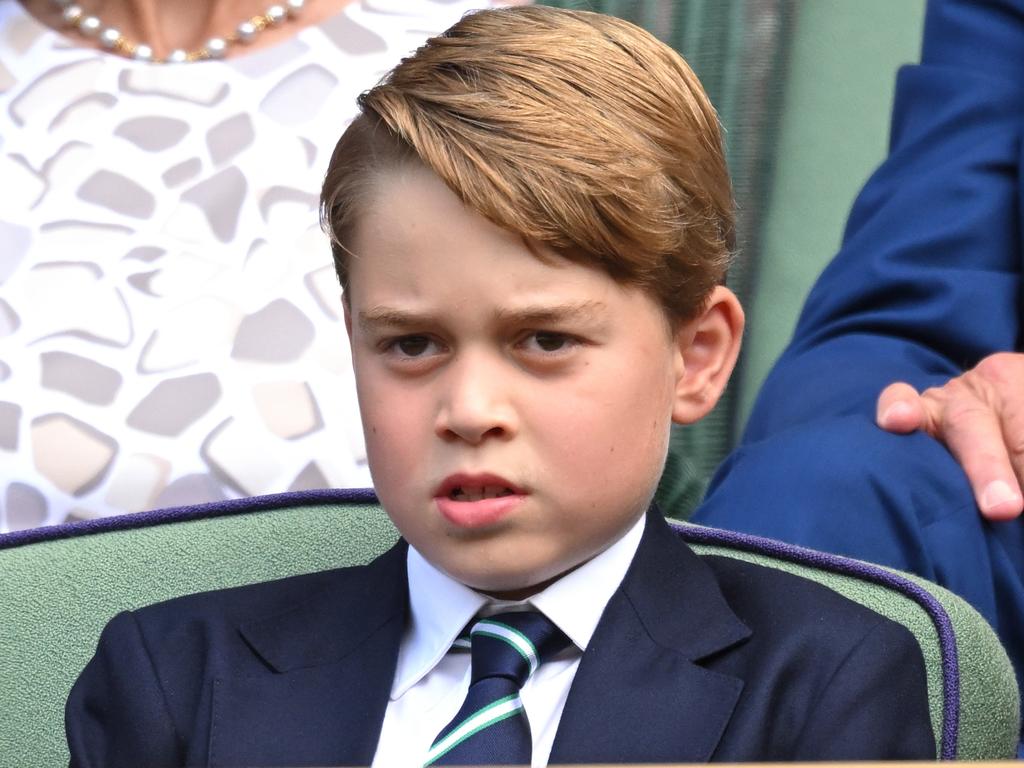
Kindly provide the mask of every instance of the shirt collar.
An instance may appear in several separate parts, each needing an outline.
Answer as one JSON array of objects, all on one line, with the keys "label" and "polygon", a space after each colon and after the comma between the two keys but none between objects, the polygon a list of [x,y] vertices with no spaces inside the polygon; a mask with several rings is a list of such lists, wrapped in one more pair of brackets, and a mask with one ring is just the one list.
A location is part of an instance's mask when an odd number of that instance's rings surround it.
[{"label": "shirt collar", "polygon": [[[637,551],[645,526],[646,515],[641,515],[631,528],[606,550],[561,578],[533,597],[530,601],[535,608],[543,613],[563,631],[580,651],[585,652],[608,602],[621,583]],[[588,595],[586,600],[579,599],[582,594]]]},{"label": "shirt collar", "polygon": [[[411,545],[408,550],[407,564],[410,604],[410,617],[399,652],[390,698],[398,699],[432,670],[446,654],[454,641],[473,617],[482,612],[490,613],[531,607],[542,612],[561,629],[581,652],[586,650],[607,603],[623,579],[634,557],[644,530],[646,515],[641,515],[634,525],[606,550],[561,578],[530,599],[513,603],[495,600],[464,585],[434,567]],[[579,600],[579,594],[586,592],[588,600]]]}]

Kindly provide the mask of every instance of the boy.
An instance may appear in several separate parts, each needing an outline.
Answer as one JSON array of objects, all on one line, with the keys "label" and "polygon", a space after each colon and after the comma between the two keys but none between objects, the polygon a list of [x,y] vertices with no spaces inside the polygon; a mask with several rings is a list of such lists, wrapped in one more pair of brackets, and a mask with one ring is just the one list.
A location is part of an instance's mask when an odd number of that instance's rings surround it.
[{"label": "boy", "polygon": [[[73,765],[475,764],[930,758],[934,751],[920,654],[906,630],[814,584],[740,562],[693,555],[649,506],[666,454],[670,423],[692,423],[712,409],[735,363],[743,321],[735,296],[721,285],[732,239],[732,202],[716,117],[693,74],[675,53],[629,23],[595,14],[526,7],[473,14],[427,44],[361,99],[362,113],[342,136],[326,177],[321,205],[339,274],[370,464],[380,499],[404,541],[370,565],[184,598],[115,617],[68,701],[67,727]],[[527,657],[526,670],[482,671],[499,657]],[[472,658],[458,650],[466,626],[472,626]]]}]

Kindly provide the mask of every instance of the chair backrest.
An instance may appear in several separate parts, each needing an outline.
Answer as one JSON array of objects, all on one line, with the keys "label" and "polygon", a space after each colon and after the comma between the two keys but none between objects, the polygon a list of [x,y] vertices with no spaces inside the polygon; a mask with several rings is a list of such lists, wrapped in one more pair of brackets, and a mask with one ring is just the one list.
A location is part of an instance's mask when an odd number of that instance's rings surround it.
[{"label": "chair backrest", "polygon": [[[226,587],[363,562],[386,550],[398,537],[370,491],[315,491],[262,497],[138,514],[0,535],[0,712],[0,764],[29,768],[67,764],[62,707],[73,682],[91,655],[103,625],[117,612],[191,592]],[[876,567],[764,540],[685,524],[677,530],[696,550],[753,560],[812,578],[906,625],[920,641],[928,668],[930,697],[938,750],[946,758],[1003,758],[1014,754],[1019,716],[1016,683],[1008,660],[988,626],[967,604],[939,587]]]},{"label": "chair backrest", "polygon": [[140,513],[0,535],[0,701],[0,766],[47,767],[67,764],[68,756],[63,729],[63,707],[72,684],[93,653],[102,627],[116,613],[185,594],[245,584],[368,561],[394,544],[398,534],[369,491],[309,491]]},{"label": "chair backrest", "polygon": [[723,555],[790,572],[819,583],[907,627],[917,639],[925,661],[932,723],[936,738],[936,753],[940,759],[973,760],[1014,758],[1020,727],[1020,699],[1013,667],[996,634],[975,609],[959,597],[944,588],[919,577],[880,566],[760,537],[685,523],[672,524],[692,548],[700,554]]}]

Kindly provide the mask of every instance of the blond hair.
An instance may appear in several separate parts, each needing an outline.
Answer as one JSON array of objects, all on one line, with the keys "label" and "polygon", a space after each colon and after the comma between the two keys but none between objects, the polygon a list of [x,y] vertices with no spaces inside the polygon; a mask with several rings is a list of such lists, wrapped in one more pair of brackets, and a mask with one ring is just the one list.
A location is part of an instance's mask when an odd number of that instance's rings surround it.
[{"label": "blond hair", "polygon": [[418,161],[437,174],[464,203],[498,225],[547,246],[566,258],[599,267],[617,281],[641,287],[660,302],[673,324],[693,316],[725,274],[733,242],[733,202],[717,116],[693,71],[677,53],[637,26],[612,16],[535,6],[473,12],[398,64],[381,83],[359,97],[361,113],[341,137],[332,157],[321,195],[321,219],[331,239],[337,273],[344,289],[348,287],[349,240],[369,186],[382,169]]}]

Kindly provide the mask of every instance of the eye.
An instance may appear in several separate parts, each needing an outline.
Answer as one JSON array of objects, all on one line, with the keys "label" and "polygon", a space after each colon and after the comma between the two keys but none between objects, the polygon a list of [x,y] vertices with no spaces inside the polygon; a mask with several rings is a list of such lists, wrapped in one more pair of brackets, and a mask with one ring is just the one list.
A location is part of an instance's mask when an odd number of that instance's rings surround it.
[{"label": "eye", "polygon": [[385,351],[402,358],[420,358],[438,352],[438,344],[427,335],[409,335],[387,341],[384,346]]},{"label": "eye", "polygon": [[528,351],[547,353],[567,352],[579,343],[576,338],[564,333],[549,331],[535,331],[526,336],[521,345]]}]

